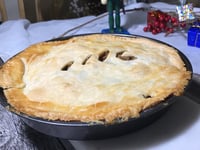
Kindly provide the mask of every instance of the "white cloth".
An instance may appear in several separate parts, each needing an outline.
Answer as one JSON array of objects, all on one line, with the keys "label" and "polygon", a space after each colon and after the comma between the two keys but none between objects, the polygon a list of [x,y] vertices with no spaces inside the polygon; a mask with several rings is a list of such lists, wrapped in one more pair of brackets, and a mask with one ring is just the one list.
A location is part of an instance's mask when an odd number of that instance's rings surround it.
[{"label": "white cloth", "polygon": [[[179,149],[184,150],[200,150],[200,116],[199,118],[200,112],[199,105],[196,104],[187,99],[183,98],[178,101],[163,117],[151,125],[139,131],[120,137],[111,139],[95,141],[71,141],[77,150],[95,150],[99,149],[106,150],[138,150],[142,149],[149,150],[175,150]],[[57,20],[47,21],[45,22],[31,23],[27,20],[15,20],[4,22],[0,27],[0,57],[5,61],[30,45],[35,43],[52,39],[57,37],[66,31],[81,24],[96,18],[94,15],[76,19]],[[187,46],[187,33],[183,33],[177,32],[165,37],[163,32],[154,36],[149,32],[143,32],[143,27],[146,26],[146,22],[147,12],[140,10],[142,11],[135,11],[129,12],[121,17],[122,26],[127,29],[131,34],[140,35],[153,38],[167,43],[177,48],[186,55],[192,64],[195,73],[200,73],[200,64],[199,60],[200,56],[200,48]],[[102,29],[108,28],[108,18],[105,16],[67,34],[67,35],[89,33],[100,33]],[[176,6],[163,3],[154,3],[150,4],[138,3],[125,7],[128,9],[144,7],[148,8],[153,7],[168,11],[176,10]],[[195,11],[199,11],[200,9],[195,8]]]}]

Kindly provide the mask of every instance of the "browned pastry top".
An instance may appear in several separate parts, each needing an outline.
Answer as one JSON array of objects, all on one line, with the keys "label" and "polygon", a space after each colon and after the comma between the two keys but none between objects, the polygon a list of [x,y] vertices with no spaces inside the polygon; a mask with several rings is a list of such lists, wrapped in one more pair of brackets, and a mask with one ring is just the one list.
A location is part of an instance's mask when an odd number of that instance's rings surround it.
[{"label": "browned pastry top", "polygon": [[50,42],[45,42],[33,45],[23,51],[5,63],[0,69],[0,86],[4,88],[4,92],[9,102],[17,111],[25,113],[32,116],[40,117],[51,120],[61,120],[68,121],[77,120],[87,122],[97,122],[103,120],[107,123],[112,123],[117,117],[126,120],[131,117],[138,117],[140,112],[145,109],[164,100],[170,95],[181,95],[191,76],[190,72],[186,70],[184,63],[175,49],[164,44],[145,38],[139,37],[135,38],[131,37],[126,37],[111,35],[93,34],[91,35],[73,37],[67,40]]}]

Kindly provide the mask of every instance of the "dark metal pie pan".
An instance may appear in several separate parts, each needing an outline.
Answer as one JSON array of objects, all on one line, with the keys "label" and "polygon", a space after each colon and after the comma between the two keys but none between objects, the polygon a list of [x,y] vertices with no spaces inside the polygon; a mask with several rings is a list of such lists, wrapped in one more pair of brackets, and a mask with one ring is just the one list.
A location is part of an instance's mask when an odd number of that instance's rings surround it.
[{"label": "dark metal pie pan", "polygon": [[[21,113],[17,113],[12,109],[8,109],[12,112],[20,117],[27,125],[40,132],[48,135],[65,139],[76,140],[87,140],[102,139],[114,137],[123,135],[134,131],[142,128],[148,125],[163,115],[164,112],[167,111],[170,106],[176,101],[177,97],[172,95],[168,97],[163,101],[145,110],[140,113],[140,117],[136,118],[131,118],[127,121],[122,122],[116,120],[116,122],[112,124],[103,124],[93,123],[77,122],[79,121],[73,122],[55,121],[51,121],[47,120],[26,115],[26,114]],[[187,69],[188,70],[192,72],[192,67],[190,62],[186,56],[181,52],[177,50],[180,56],[184,62]],[[10,107],[3,92],[3,90],[1,87],[0,92],[0,102],[5,108],[9,108]],[[192,94],[191,86],[194,84],[191,79],[185,90],[186,92],[188,87],[189,87],[190,91],[189,95],[193,95]],[[53,40],[55,41],[62,40],[71,38],[72,36],[71,37],[67,37],[56,39]],[[142,36],[132,35],[128,35],[129,37],[136,38],[140,37]],[[160,41],[156,40],[156,41],[167,45],[169,45]],[[126,35],[117,35],[120,36],[128,36]]]}]

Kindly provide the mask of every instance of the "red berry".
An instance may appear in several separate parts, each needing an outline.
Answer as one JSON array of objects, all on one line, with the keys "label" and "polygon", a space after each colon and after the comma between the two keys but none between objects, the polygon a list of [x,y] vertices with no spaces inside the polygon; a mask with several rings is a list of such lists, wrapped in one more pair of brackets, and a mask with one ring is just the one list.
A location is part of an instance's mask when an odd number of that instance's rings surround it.
[{"label": "red berry", "polygon": [[163,29],[167,32],[169,29],[169,27],[165,27],[165,29]]},{"label": "red berry", "polygon": [[186,27],[186,23],[180,23],[180,25],[183,29],[184,28]]},{"label": "red berry", "polygon": [[174,23],[178,21],[176,17],[171,17],[172,24],[173,23]]},{"label": "red berry", "polygon": [[174,29],[172,28],[168,28],[168,32],[171,33],[175,32],[174,31]]},{"label": "red berry", "polygon": [[157,32],[154,28],[152,31],[152,35],[153,33],[154,35],[158,33]]},{"label": "red berry", "polygon": [[157,33],[160,33],[161,31],[161,29],[160,28],[156,28]]},{"label": "red berry", "polygon": [[154,26],[159,27],[160,25],[159,21],[155,21]]},{"label": "red berry", "polygon": [[165,21],[168,22],[171,20],[171,16],[170,15],[166,15],[165,17]]},{"label": "red berry", "polygon": [[149,30],[148,27],[144,27],[143,30],[145,32],[147,32]]},{"label": "red berry", "polygon": [[149,31],[152,31],[153,26],[150,24],[147,25]]},{"label": "red berry", "polygon": [[159,18],[160,21],[163,21],[165,19],[164,15],[160,15]]},{"label": "red berry", "polygon": [[174,22],[173,25],[174,27],[178,27],[178,22]]},{"label": "red berry", "polygon": [[160,27],[163,31],[165,29],[166,25],[164,23],[160,23]]}]

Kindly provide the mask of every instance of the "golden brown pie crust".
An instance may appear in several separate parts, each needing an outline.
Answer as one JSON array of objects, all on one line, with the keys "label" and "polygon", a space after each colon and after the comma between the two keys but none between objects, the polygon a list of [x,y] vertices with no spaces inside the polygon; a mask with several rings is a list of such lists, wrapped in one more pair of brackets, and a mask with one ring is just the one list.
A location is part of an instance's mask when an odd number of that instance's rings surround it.
[{"label": "golden brown pie crust", "polygon": [[146,38],[139,37],[135,38],[110,35],[94,34],[89,35],[79,36],[62,41],[44,42],[30,46],[26,49],[6,62],[0,69],[0,85],[4,90],[5,95],[8,101],[18,112],[22,112],[29,115],[51,120],[56,120],[71,121],[76,120],[86,122],[97,122],[103,120],[107,123],[111,123],[118,118],[125,120],[132,117],[138,117],[140,112],[145,109],[164,100],[170,95],[181,95],[191,76],[191,72],[186,70],[185,65],[177,52],[174,48]]}]

